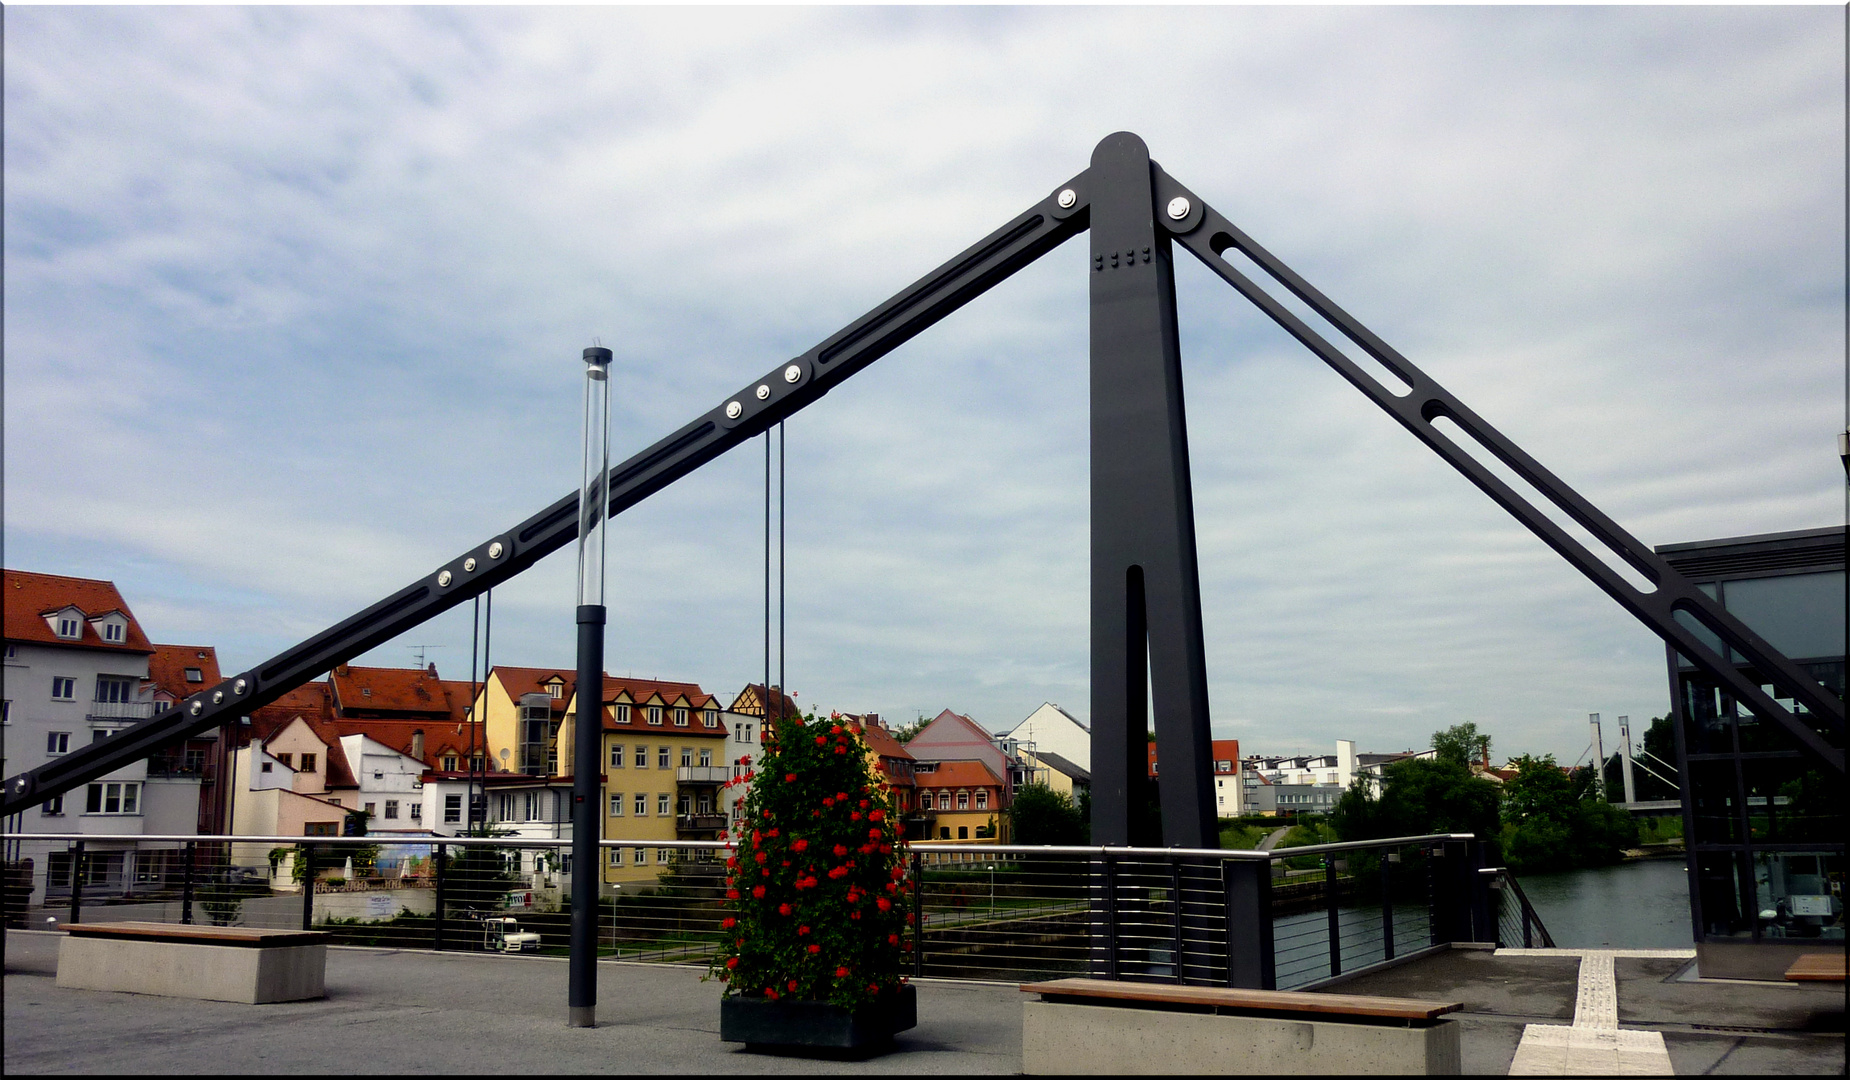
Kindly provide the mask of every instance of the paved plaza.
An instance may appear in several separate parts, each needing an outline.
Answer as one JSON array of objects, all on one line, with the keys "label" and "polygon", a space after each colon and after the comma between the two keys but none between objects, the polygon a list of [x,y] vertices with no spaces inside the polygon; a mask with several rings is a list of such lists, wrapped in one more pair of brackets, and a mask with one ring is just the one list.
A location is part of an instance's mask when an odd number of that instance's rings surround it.
[{"label": "paved plaza", "polygon": [[[57,988],[53,982],[60,933],[9,931],[6,936],[4,1069],[7,1074],[376,1073],[905,1073],[917,1075],[1019,1073],[1023,995],[1013,985],[920,981],[918,1027],[900,1036],[896,1052],[859,1063],[754,1054],[718,1039],[719,983],[701,981],[698,969],[606,962],[599,965],[599,1027],[577,1030],[565,1027],[566,962],[560,959],[331,947],[325,1000],[255,1006]],[[1680,958],[1612,957],[1612,981],[1619,1028],[1660,1034],[1676,1074],[1840,1074],[1844,1071],[1843,998],[1841,986],[1693,982]],[[1572,1025],[1583,996],[1579,953],[1505,955],[1460,949],[1350,981],[1333,991],[1467,1001],[1460,1023],[1465,1073],[1508,1075],[1527,1028]]]}]

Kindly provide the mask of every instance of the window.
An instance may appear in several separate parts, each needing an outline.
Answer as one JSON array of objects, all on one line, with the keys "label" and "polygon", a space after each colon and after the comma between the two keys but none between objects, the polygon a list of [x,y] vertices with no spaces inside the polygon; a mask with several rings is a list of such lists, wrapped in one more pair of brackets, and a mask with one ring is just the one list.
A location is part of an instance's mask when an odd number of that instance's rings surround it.
[{"label": "window", "polygon": [[716,710],[703,710],[703,723],[706,728],[717,728],[719,724],[718,714]]},{"label": "window", "polygon": [[645,769],[649,767],[648,749],[646,745],[638,744],[635,748],[635,756],[634,754],[635,767],[639,769]]},{"label": "window", "polygon": [[422,814],[422,803],[414,802],[408,806],[410,820],[414,822],[421,822]]},{"label": "window", "polygon": [[624,747],[620,744],[612,744],[610,748],[610,768],[624,768]]},{"label": "window", "polygon": [[139,813],[139,782],[88,784],[86,814],[134,815]]},{"label": "window", "polygon": [[457,771],[459,762],[457,756],[453,755],[444,755],[441,760],[441,767],[442,771],[449,772]]},{"label": "window", "polygon": [[269,761],[264,761],[260,763],[260,772],[265,774],[273,772],[273,763]]},{"label": "window", "polygon": [[70,701],[75,699],[75,679],[70,677],[52,677],[51,700]]},{"label": "window", "polygon": [[68,639],[76,639],[80,637],[81,631],[81,623],[73,617],[66,616],[58,618],[57,637]]},{"label": "window", "polygon": [[713,751],[709,748],[700,750],[700,766],[709,768],[712,764]]},{"label": "window", "polygon": [[634,860],[636,865],[645,865],[648,861],[648,849],[640,848],[635,850],[635,855]]},{"label": "window", "polygon": [[968,826],[958,826],[957,830],[958,834],[958,839],[968,839]]},{"label": "window", "polygon": [[525,797],[525,820],[530,821],[544,820],[544,800],[541,792],[526,792]]},{"label": "window", "polygon": [[667,794],[658,794],[657,799],[657,816],[670,816],[670,796]]},{"label": "window", "polygon": [[938,796],[938,805],[939,809],[948,811],[951,807],[951,795],[947,792],[940,792]]},{"label": "window", "polygon": [[614,715],[616,722],[626,724],[630,722],[630,705],[620,703],[614,706]]},{"label": "window", "polygon": [[658,748],[657,763],[657,767],[663,769],[671,768],[670,761],[671,748],[667,746],[662,746]]},{"label": "window", "polygon": [[624,815],[624,797],[622,793],[614,793],[609,796],[609,816],[615,817]]},{"label": "window", "polygon": [[301,755],[300,764],[301,771],[306,772],[312,772],[316,771],[317,763],[317,754],[305,753]]},{"label": "window", "polygon": [[951,839],[951,829],[947,826],[945,827],[940,827],[940,839]]},{"label": "window", "polygon": [[337,835],[336,829],[337,823],[333,822],[309,822],[304,825],[304,836],[322,836],[331,837]]},{"label": "window", "polygon": [[460,823],[462,818],[462,794],[446,794],[444,798],[443,821],[447,823]]},{"label": "window", "polygon": [[676,707],[674,710],[674,725],[684,727],[688,726],[688,709],[684,707]]},{"label": "window", "polygon": [[969,808],[969,793],[966,791],[961,791],[957,793],[957,808],[960,810],[965,810]]},{"label": "window", "polygon": [[557,681],[547,684],[547,692],[550,697],[554,699],[563,699],[564,693],[563,684]]},{"label": "window", "polygon": [[691,747],[683,746],[680,752],[680,763],[682,767],[691,767],[693,763],[693,751]]},{"label": "window", "polygon": [[384,817],[388,820],[396,820],[399,816],[399,800],[386,800]]},{"label": "window", "polygon": [[744,741],[749,743],[753,741],[753,725],[749,723],[744,725]]},{"label": "window", "polygon": [[647,707],[646,712],[647,724],[660,726],[662,723],[662,707],[652,705]]},{"label": "window", "polygon": [[99,743],[106,740],[111,734],[111,730],[97,728],[92,730],[92,743]]},{"label": "window", "polygon": [[366,802],[364,805],[364,812],[370,817],[376,815],[377,811],[377,804],[374,802]]},{"label": "window", "polygon": [[496,820],[507,821],[513,819],[514,809],[514,800],[511,794],[504,793],[497,796],[497,815]]},{"label": "window", "polygon": [[988,808],[988,794],[987,790],[979,790],[975,796],[975,805],[976,809],[982,810]]},{"label": "window", "polygon": [[370,697],[372,694],[372,688],[361,688],[361,695],[364,697]]},{"label": "window", "polygon": [[283,766],[293,768],[293,753],[276,753],[273,755]]},{"label": "window", "polygon": [[184,668],[184,678],[187,683],[203,683],[203,672],[201,668],[193,667]]},{"label": "window", "polygon": [[613,848],[608,850],[608,862],[610,866],[621,866],[623,863],[623,850],[620,848]]},{"label": "window", "polygon": [[116,643],[122,642],[124,638],[124,625],[110,620],[102,625],[102,637],[105,642]]},{"label": "window", "polygon": [[677,814],[681,816],[688,816],[692,814],[692,801],[690,796],[686,794],[680,794],[677,799]]},{"label": "window", "polygon": [[42,815],[47,816],[62,816],[64,812],[63,803],[63,796],[59,795],[48,799],[42,806]]},{"label": "window", "polygon": [[66,754],[69,750],[70,732],[53,731],[48,733],[47,740],[47,754]]},{"label": "window", "polygon": [[634,812],[636,816],[647,816],[648,810],[647,794],[636,794],[634,797]]}]

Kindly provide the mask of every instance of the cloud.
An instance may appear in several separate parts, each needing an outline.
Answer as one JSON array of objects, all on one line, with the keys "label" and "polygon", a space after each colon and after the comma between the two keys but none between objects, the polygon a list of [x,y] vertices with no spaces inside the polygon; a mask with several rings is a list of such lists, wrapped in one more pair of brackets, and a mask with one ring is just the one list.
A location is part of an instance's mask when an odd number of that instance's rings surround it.
[{"label": "cloud", "polygon": [[[157,638],[211,642],[232,670],[253,665],[562,495],[576,481],[579,350],[596,334],[617,350],[614,452],[632,453],[874,306],[1077,173],[1110,130],[1138,130],[1161,163],[1648,544],[1840,522],[1842,478],[1830,443],[1843,422],[1843,14],[1825,9],[20,9],[10,12],[5,47],[5,534],[9,566],[114,578]],[[1656,639],[1223,285],[1181,254],[1178,279],[1211,688],[1216,726],[1255,747],[1420,745],[1439,726],[1474,719],[1508,749],[1575,753],[1584,712],[1661,714],[1666,680]],[[1002,728],[1046,699],[1088,713],[1086,285],[1083,240],[1057,251],[884,360],[789,424],[788,678],[804,702],[909,715],[949,706]],[[689,679],[727,695],[762,669],[762,446],[752,443],[636,508],[613,526],[611,669]],[[569,665],[570,560],[552,559],[497,592],[496,660]],[[446,675],[468,656],[469,618],[454,611],[368,657],[407,663],[406,643],[435,643]]]}]

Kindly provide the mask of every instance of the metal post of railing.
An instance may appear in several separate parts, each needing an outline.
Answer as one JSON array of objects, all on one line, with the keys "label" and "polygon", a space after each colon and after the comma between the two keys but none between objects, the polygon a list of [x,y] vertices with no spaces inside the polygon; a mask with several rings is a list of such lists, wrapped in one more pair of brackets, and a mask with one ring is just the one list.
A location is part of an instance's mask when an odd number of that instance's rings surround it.
[{"label": "metal post of railing", "polygon": [[924,933],[926,916],[922,902],[923,863],[922,854],[914,851],[911,857],[912,883],[912,911],[914,915],[913,934],[913,977],[922,977],[924,964]]},{"label": "metal post of railing", "polygon": [[1330,975],[1334,977],[1341,974],[1339,892],[1337,886],[1337,868],[1334,854],[1325,854],[1323,858],[1325,870],[1325,882],[1330,970]]},{"label": "metal post of railing", "polygon": [[1120,977],[1117,911],[1116,860],[1109,853],[1103,857],[1102,882],[1104,893],[1104,921],[1107,977],[1114,980]]},{"label": "metal post of railing", "polygon": [[71,872],[71,894],[69,923],[74,924],[80,923],[82,891],[86,860],[85,841],[75,841],[72,847]]},{"label": "metal post of railing", "polygon": [[1382,851],[1380,859],[1382,930],[1384,945],[1384,960],[1391,960],[1395,958],[1394,934],[1392,864],[1399,858],[1398,854]]},{"label": "metal post of railing", "polygon": [[312,918],[313,896],[315,884],[315,844],[303,844],[299,857],[304,860],[302,916],[301,921],[301,930],[312,930]]},{"label": "metal post of railing", "polygon": [[1173,854],[1168,860],[1170,871],[1173,943],[1172,948],[1172,960],[1175,982],[1181,984],[1185,982],[1183,909],[1181,864]]},{"label": "metal post of railing", "polygon": [[1222,860],[1226,943],[1226,980],[1229,987],[1270,990],[1276,988],[1271,892],[1271,864],[1269,860]]},{"label": "metal post of railing", "polygon": [[434,882],[433,951],[444,951],[446,922],[445,915],[445,905],[444,874],[447,846],[442,843],[434,846],[434,856],[432,867]]},{"label": "metal post of railing", "polygon": [[1520,915],[1523,944],[1523,948],[1533,948],[1532,927],[1529,908],[1525,897],[1517,895],[1516,899]]},{"label": "metal post of railing", "polygon": [[189,924],[193,922],[192,908],[193,904],[195,843],[189,842],[183,845],[183,857],[184,863],[180,920],[181,924]]},{"label": "metal post of railing", "polygon": [[1468,888],[1469,905],[1467,912],[1470,922],[1470,934],[1467,940],[1482,942],[1493,942],[1497,940],[1496,922],[1492,912],[1490,894],[1494,875],[1484,872],[1484,844],[1475,838],[1465,841],[1462,873]]}]

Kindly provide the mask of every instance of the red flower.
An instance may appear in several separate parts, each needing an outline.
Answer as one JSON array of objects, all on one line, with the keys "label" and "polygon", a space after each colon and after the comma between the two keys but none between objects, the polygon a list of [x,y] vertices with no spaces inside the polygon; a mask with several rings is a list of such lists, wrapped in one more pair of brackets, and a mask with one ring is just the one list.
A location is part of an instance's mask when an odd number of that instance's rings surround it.
[{"label": "red flower", "polygon": [[890,910],[892,906],[891,902],[887,899],[883,897],[877,900],[877,908],[883,912]]},{"label": "red flower", "polygon": [[900,943],[900,939],[897,933],[893,933],[888,935],[888,941],[889,945],[897,945]]},{"label": "red flower", "polygon": [[808,843],[806,839],[799,838],[794,841],[792,846],[794,851],[800,853],[807,849]]},{"label": "red flower", "polygon": [[908,925],[913,925],[916,921],[915,913],[907,912],[906,915],[906,921]]},{"label": "red flower", "polygon": [[858,921],[861,917],[861,912],[857,910],[850,912],[850,918]]},{"label": "red flower", "polygon": [[827,740],[826,736],[818,735],[815,739],[815,743],[818,745],[822,745],[826,744]]},{"label": "red flower", "polygon": [[797,774],[793,773],[788,773],[785,778],[787,783],[793,783],[797,781]]},{"label": "red flower", "polygon": [[754,898],[762,898],[765,894],[766,890],[764,885],[758,885],[753,887],[752,894]]},{"label": "red flower", "polygon": [[778,999],[778,992],[773,988],[767,987],[764,992],[767,999],[774,1001]]},{"label": "red flower", "polygon": [[792,909],[789,903],[782,903],[778,909],[778,913],[783,916],[787,916],[791,914]]},{"label": "red flower", "polygon": [[905,871],[903,867],[895,866],[892,870],[890,875],[893,879],[897,880],[903,877]]},{"label": "red flower", "polygon": [[811,927],[804,925],[798,929],[799,936],[808,935],[811,931]]},{"label": "red flower", "polygon": [[756,862],[760,864],[764,864],[768,858],[767,854],[762,851],[758,851],[754,857]]},{"label": "red flower", "polygon": [[736,900],[740,898],[739,892],[735,889],[728,889],[726,893],[726,898],[730,900]]},{"label": "red flower", "polygon": [[736,918],[729,916],[723,920],[722,928],[729,929],[736,925]]},{"label": "red flower", "polygon": [[834,801],[831,797],[824,797],[821,804],[826,807],[828,806],[832,806]]},{"label": "red flower", "polygon": [[839,801],[846,801],[849,797],[847,793],[843,792],[838,792],[835,797]]},{"label": "red flower", "polygon": [[788,980],[788,990],[793,993],[796,991],[798,984],[795,979]]},{"label": "red flower", "polygon": [[736,856],[727,858],[726,865],[729,870],[736,869],[738,865],[738,861]]},{"label": "red flower", "polygon": [[870,839],[878,841],[884,836],[881,830],[877,828],[874,828],[869,830],[868,834]]},{"label": "red flower", "polygon": [[814,944],[810,944],[807,949],[808,953],[813,954],[818,954],[821,950],[820,945]]},{"label": "red flower", "polygon": [[752,756],[748,754],[742,756],[739,760],[740,764],[749,766],[752,762]]},{"label": "red flower", "polygon": [[836,968],[836,978],[844,978],[848,977],[850,973],[846,966]]},{"label": "red flower", "polygon": [[847,751],[845,747],[841,746],[834,747],[834,753],[838,755],[845,755]]},{"label": "red flower", "polygon": [[851,813],[851,820],[856,821],[861,820],[862,814],[858,810]]},{"label": "red flower", "polygon": [[734,969],[738,966],[739,960],[737,957],[732,957],[727,960],[726,965],[727,969]]},{"label": "red flower", "polygon": [[865,809],[869,807],[870,803],[868,799],[861,799],[858,804],[861,808]]},{"label": "red flower", "polygon": [[893,846],[889,843],[884,843],[879,846],[879,851],[884,854],[892,852]]},{"label": "red flower", "polygon": [[883,810],[877,808],[870,811],[868,816],[870,821],[878,822],[883,820],[885,815]]},{"label": "red flower", "polygon": [[836,857],[842,857],[846,855],[848,850],[845,845],[840,844],[836,844],[833,849],[833,851]]},{"label": "red flower", "polygon": [[831,726],[830,733],[838,735],[842,734],[843,730],[842,726],[838,724]]}]

